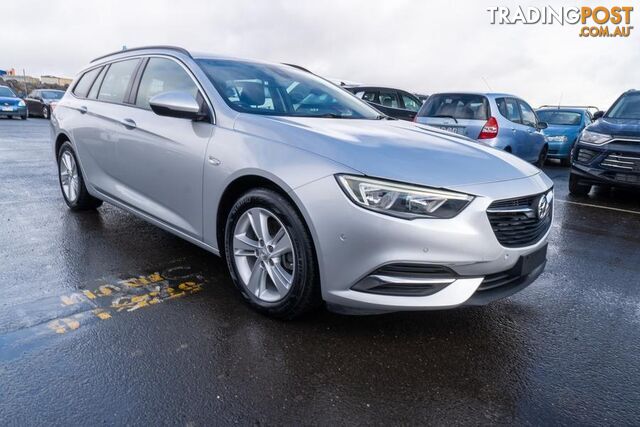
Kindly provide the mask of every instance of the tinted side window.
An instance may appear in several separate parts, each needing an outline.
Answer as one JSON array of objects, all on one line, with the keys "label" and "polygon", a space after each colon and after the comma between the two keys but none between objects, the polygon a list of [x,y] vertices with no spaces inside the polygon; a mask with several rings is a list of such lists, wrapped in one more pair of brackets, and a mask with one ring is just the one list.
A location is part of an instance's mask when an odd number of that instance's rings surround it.
[{"label": "tinted side window", "polygon": [[97,97],[100,86],[108,67],[103,67],[103,69],[95,80],[88,95],[88,98],[92,99],[96,99]]},{"label": "tinted side window", "polygon": [[111,64],[106,74],[99,91],[98,100],[113,102],[123,102],[130,82],[139,61],[139,59],[116,62]]},{"label": "tinted side window", "polygon": [[516,101],[511,98],[497,98],[496,101],[500,114],[508,120],[517,123],[521,123],[519,108]]},{"label": "tinted side window", "polygon": [[535,127],[537,123],[537,120],[534,112],[531,107],[522,100],[517,100],[520,107],[520,111],[522,119],[522,123],[525,125]]},{"label": "tinted side window", "polygon": [[387,107],[396,108],[400,108],[400,105],[398,95],[395,91],[379,91],[379,104]]},{"label": "tinted side window", "polygon": [[421,105],[418,101],[411,97],[405,94],[401,94],[404,103],[405,109],[416,112],[420,109]]},{"label": "tinted side window", "polygon": [[87,72],[81,76],[78,82],[75,86],[73,92],[77,96],[82,98],[86,97],[89,90],[96,77],[100,73],[101,68],[97,68]]},{"label": "tinted side window", "polygon": [[169,91],[179,91],[188,93],[197,99],[198,89],[193,80],[181,66],[173,60],[161,58],[151,58],[145,68],[143,76],[140,83],[136,99],[136,105],[150,110],[149,100],[157,94]]}]

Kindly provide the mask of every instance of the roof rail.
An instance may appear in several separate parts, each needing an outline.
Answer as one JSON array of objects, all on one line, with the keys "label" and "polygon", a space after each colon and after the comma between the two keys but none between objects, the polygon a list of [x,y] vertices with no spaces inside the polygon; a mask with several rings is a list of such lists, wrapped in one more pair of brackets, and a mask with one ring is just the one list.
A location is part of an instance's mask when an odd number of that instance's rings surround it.
[{"label": "roof rail", "polygon": [[152,49],[158,49],[173,50],[186,55],[191,58],[192,58],[191,54],[185,49],[180,47],[165,45],[153,45],[151,46],[143,46],[116,51],[96,58],[91,61],[91,63],[98,61],[98,60],[106,58],[110,56],[134,51]]},{"label": "roof rail", "polygon": [[577,108],[592,109],[599,110],[599,108],[595,106],[590,106],[570,105],[543,105],[538,108],[554,108],[558,109],[565,108]]}]

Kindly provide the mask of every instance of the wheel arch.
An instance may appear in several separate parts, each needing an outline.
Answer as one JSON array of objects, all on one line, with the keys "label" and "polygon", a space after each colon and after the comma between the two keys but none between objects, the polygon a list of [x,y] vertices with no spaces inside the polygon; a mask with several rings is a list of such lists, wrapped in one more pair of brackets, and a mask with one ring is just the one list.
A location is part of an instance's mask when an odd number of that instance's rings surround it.
[{"label": "wheel arch", "polygon": [[315,257],[315,261],[318,266],[319,262],[317,248],[317,237],[309,216],[306,210],[291,188],[274,176],[267,176],[256,171],[251,171],[235,177],[229,181],[221,195],[216,210],[216,241],[220,255],[224,258],[224,232],[227,216],[235,201],[243,194],[253,189],[260,188],[267,188],[279,194],[292,204],[294,208],[302,218],[305,226],[312,240],[312,247]]}]

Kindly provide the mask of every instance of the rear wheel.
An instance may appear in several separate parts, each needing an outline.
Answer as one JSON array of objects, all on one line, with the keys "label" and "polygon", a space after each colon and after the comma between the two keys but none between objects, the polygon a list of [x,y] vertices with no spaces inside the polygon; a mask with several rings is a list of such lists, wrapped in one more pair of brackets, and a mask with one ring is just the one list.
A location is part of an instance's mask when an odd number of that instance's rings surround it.
[{"label": "rear wheel", "polygon": [[232,207],[227,219],[225,230],[225,256],[233,281],[249,304],[258,311],[276,318],[291,319],[299,316],[321,305],[320,285],[311,237],[301,217],[289,201],[276,192],[266,189],[257,189],[244,194]]},{"label": "rear wheel", "polygon": [[591,185],[583,183],[577,175],[571,173],[569,179],[569,192],[574,195],[585,196],[591,191]]},{"label": "rear wheel", "polygon": [[64,200],[70,209],[76,211],[94,209],[101,205],[102,201],[90,195],[87,190],[73,149],[69,142],[65,142],[61,147],[58,154],[59,181]]},{"label": "rear wheel", "polygon": [[569,158],[564,158],[560,160],[561,166],[566,167],[570,166],[571,164],[571,159]]}]

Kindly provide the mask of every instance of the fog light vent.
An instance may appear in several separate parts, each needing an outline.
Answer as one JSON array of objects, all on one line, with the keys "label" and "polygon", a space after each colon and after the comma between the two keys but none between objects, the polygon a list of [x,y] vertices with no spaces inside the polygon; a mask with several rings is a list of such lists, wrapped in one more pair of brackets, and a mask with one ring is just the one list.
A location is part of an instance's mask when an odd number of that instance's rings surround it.
[{"label": "fog light vent", "polygon": [[450,269],[444,266],[412,264],[392,264],[379,268],[364,278],[351,288],[354,290],[370,293],[395,296],[426,296],[434,294],[443,289],[456,280],[456,274]]}]

